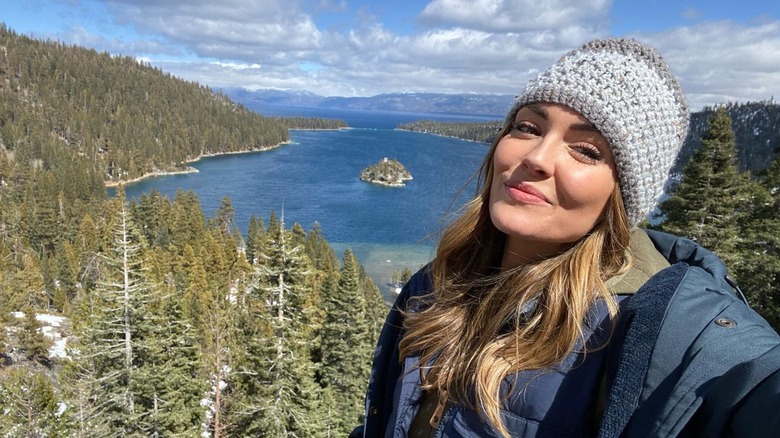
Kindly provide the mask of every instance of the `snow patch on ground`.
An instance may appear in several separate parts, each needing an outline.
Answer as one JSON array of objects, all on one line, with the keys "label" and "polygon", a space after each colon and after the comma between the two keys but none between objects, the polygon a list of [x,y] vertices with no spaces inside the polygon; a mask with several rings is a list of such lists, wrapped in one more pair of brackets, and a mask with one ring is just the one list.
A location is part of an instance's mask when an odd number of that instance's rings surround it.
[{"label": "snow patch on ground", "polygon": [[[41,325],[40,331],[53,342],[52,346],[49,350],[49,358],[66,359],[68,358],[66,350],[67,344],[67,336],[64,332],[65,327],[69,325],[69,319],[64,317],[48,314],[36,314],[36,319]],[[23,312],[11,312],[11,315],[20,320],[26,316]]]}]

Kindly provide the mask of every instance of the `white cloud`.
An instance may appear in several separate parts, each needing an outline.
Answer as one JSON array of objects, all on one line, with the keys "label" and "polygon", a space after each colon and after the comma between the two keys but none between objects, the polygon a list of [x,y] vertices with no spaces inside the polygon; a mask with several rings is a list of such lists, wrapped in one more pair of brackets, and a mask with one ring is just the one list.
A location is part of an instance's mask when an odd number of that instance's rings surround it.
[{"label": "white cloud", "polygon": [[[535,4],[529,0],[432,0],[418,18],[428,27],[401,34],[394,31],[365,9],[339,22],[355,25],[318,27],[318,13],[344,14],[348,5],[342,0],[231,0],[194,2],[187,0],[105,0],[117,24],[137,30],[143,39],[124,40],[97,36],[81,28],[72,28],[65,41],[140,58],[176,75],[215,87],[235,86],[307,90],[326,95],[372,95],[386,92],[415,91],[517,94],[529,78],[568,51],[593,38],[608,36],[609,0],[590,2],[556,0]],[[746,25],[729,21],[700,23],[653,33],[627,35],[655,45],[681,80],[693,108],[729,100],[761,100],[780,93],[780,24],[779,20],[763,17]]]},{"label": "white cloud", "polygon": [[250,64],[227,63],[215,61],[210,64],[212,64],[226,69],[233,70],[257,70],[261,69],[261,65],[255,63],[250,65]]},{"label": "white cloud", "polygon": [[523,32],[573,26],[577,27],[602,28],[607,20],[611,0],[582,1],[578,0],[550,0],[546,1],[532,0],[434,0],[425,7],[420,16],[423,21],[434,25],[455,26],[491,32]]},{"label": "white cloud", "polygon": [[730,101],[763,100],[780,93],[780,56],[780,21],[769,22],[755,26],[750,26],[728,21],[720,21],[669,30],[662,33],[638,34],[637,38],[655,46],[668,62],[674,74],[679,75],[684,90],[688,96],[692,108],[697,109],[703,106]]},{"label": "white cloud", "polygon": [[297,3],[289,0],[226,0],[218,2],[194,2],[182,0],[106,0],[108,4],[120,23],[134,26],[142,34],[159,35],[176,44],[180,44],[196,55],[204,57],[250,61],[269,61],[260,58],[276,55],[280,63],[301,58],[295,55],[278,57],[279,53],[318,50],[321,46],[321,33],[310,16],[299,10]]}]

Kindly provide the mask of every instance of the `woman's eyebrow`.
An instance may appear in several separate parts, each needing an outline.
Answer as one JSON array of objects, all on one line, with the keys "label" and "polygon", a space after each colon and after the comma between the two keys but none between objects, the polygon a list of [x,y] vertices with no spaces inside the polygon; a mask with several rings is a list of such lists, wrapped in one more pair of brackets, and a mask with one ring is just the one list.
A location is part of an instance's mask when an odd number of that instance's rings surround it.
[{"label": "woman's eyebrow", "polygon": [[[591,132],[600,133],[598,129],[591,123],[586,122],[584,123],[578,123],[572,124],[569,128],[573,130]],[[536,114],[543,119],[548,120],[548,111],[544,107],[534,104],[524,106]]]},{"label": "woman's eyebrow", "polygon": [[583,131],[599,133],[600,134],[599,130],[593,125],[589,123],[576,123],[569,126],[571,130]]},{"label": "woman's eyebrow", "polygon": [[525,107],[532,111],[539,116],[546,120],[548,119],[548,114],[546,109],[540,106],[534,104],[530,104]]}]

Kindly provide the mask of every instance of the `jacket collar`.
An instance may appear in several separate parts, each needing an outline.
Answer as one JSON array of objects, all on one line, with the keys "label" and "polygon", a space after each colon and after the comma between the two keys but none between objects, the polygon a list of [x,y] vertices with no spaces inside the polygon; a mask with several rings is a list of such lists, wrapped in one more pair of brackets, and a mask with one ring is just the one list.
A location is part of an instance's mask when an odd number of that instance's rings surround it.
[{"label": "jacket collar", "polygon": [[631,257],[632,263],[631,267],[625,272],[617,276],[610,278],[606,283],[607,289],[612,293],[616,295],[628,295],[633,294],[654,275],[670,265],[669,261],[657,250],[653,242],[645,231],[635,227],[631,232],[628,251]]}]

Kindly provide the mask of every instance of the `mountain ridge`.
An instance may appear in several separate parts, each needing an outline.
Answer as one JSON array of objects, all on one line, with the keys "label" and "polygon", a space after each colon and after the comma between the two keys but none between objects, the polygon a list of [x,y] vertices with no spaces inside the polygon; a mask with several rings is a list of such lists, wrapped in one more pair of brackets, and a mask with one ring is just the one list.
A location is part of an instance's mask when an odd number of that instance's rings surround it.
[{"label": "mountain ridge", "polygon": [[220,90],[231,99],[251,108],[263,105],[310,107],[358,110],[374,110],[423,113],[462,114],[503,117],[511,106],[515,96],[509,95],[464,93],[456,94],[421,92],[388,93],[365,97],[322,96],[308,91],[293,91],[273,89],[262,89],[253,91],[241,88],[225,88]]}]

